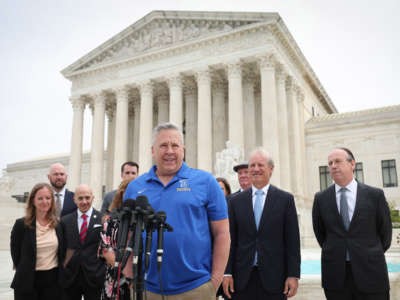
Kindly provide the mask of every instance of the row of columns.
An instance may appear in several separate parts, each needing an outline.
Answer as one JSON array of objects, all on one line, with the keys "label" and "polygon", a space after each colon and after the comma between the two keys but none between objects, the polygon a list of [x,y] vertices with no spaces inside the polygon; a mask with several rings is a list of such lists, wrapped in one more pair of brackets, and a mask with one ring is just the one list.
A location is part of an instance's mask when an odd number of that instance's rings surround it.
[{"label": "row of columns", "polygon": [[[212,172],[215,152],[225,148],[225,139],[216,138],[215,131],[221,131],[220,136],[226,137],[236,146],[248,151],[256,147],[258,133],[261,137],[259,145],[268,150],[274,159],[276,166],[272,180],[273,184],[277,185],[298,195],[304,194],[302,175],[305,169],[304,137],[303,110],[302,103],[304,95],[292,77],[288,75],[283,66],[271,54],[258,57],[260,84],[260,126],[257,130],[256,113],[255,80],[251,77],[244,77],[240,60],[227,64],[226,70],[228,85],[228,117],[225,113],[225,90],[223,84],[213,81],[210,69],[206,67],[194,73],[197,85],[183,85],[182,75],[176,74],[168,78],[169,95],[161,96],[158,103],[158,122],[169,121],[182,126],[185,114],[186,161],[193,162],[196,158],[197,168]],[[120,182],[120,165],[128,159],[129,103],[129,88],[125,86],[113,90],[116,100],[115,113],[108,109],[107,173],[114,175],[107,177],[107,185],[116,188]],[[140,96],[139,105],[134,108],[134,127],[138,126],[137,139],[133,143],[138,154],[137,159],[142,171],[146,172],[152,165],[151,151],[153,122],[153,84],[151,79],[137,84]],[[104,145],[104,122],[107,104],[107,96],[104,91],[90,96],[93,104],[93,119],[90,174],[90,184],[93,189],[97,201],[101,201],[103,177]],[[70,184],[74,187],[80,183],[82,155],[83,119],[85,100],[81,97],[72,97],[73,115],[70,168]],[[185,112],[182,108],[185,99]]]}]

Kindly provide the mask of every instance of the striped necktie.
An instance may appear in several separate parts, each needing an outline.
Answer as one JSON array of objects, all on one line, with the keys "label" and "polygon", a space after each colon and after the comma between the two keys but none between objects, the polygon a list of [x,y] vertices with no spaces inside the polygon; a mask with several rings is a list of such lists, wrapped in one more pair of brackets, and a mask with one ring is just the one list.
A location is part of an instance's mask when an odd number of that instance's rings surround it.
[{"label": "striped necktie", "polygon": [[80,239],[81,243],[83,243],[86,237],[87,233],[87,215],[85,214],[84,213],[81,217],[83,218],[83,222],[81,226],[80,233]]},{"label": "striped necktie", "polygon": [[55,212],[57,217],[59,218],[60,217],[62,208],[61,207],[61,198],[60,200],[61,195],[59,193],[55,193],[56,201],[55,205],[56,207],[56,212]]}]

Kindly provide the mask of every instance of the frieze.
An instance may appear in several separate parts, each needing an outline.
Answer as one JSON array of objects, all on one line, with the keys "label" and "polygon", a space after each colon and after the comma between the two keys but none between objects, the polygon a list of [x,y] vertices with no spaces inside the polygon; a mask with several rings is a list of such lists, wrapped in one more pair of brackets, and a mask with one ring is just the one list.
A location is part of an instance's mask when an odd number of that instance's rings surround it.
[{"label": "frieze", "polygon": [[155,20],[142,28],[133,32],[107,49],[103,52],[79,68],[77,71],[88,68],[94,65],[106,63],[112,60],[128,58],[145,52],[150,50],[154,50],[188,41],[209,35],[218,32],[227,32],[235,29],[238,27],[253,23],[256,21],[223,21],[189,20],[168,19],[164,20]]}]

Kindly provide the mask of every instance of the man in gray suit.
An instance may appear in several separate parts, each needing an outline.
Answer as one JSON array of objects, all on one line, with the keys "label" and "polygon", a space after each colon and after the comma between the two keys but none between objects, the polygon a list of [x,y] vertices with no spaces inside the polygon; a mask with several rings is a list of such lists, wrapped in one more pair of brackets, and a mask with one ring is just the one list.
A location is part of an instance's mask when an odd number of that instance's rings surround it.
[{"label": "man in gray suit", "polygon": [[[121,176],[122,180],[132,180],[137,178],[139,173],[139,166],[136,162],[130,161],[126,161],[128,162],[123,163],[121,167]],[[103,213],[107,212],[110,205],[117,191],[117,189],[116,189],[104,195],[103,203],[101,208],[101,212]]]},{"label": "man in gray suit", "polygon": [[355,161],[354,156],[348,148],[336,148],[328,155],[328,165],[334,184],[323,191],[319,192],[315,196],[312,214],[315,235],[322,249],[322,284],[327,300],[348,300],[352,299],[373,300],[384,300],[389,299],[389,287],[388,272],[384,252],[390,247],[392,235],[392,226],[389,208],[382,190],[377,188],[366,185],[355,180],[353,174],[355,167]]}]

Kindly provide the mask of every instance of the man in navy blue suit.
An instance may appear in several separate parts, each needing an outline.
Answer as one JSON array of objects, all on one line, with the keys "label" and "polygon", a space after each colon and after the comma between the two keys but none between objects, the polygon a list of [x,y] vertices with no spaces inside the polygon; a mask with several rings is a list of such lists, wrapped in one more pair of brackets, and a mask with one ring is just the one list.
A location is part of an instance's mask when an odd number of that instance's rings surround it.
[{"label": "man in navy blue suit", "polygon": [[251,154],[249,161],[249,171],[252,187],[231,198],[229,204],[229,217],[231,240],[230,254],[223,281],[224,294],[235,300],[282,300],[295,295],[297,291],[300,274],[300,243],[298,221],[294,199],[292,195],[270,184],[270,180],[274,167],[274,162],[268,153],[260,147]]},{"label": "man in navy blue suit", "polygon": [[50,166],[50,170],[48,176],[48,178],[54,190],[54,194],[56,203],[56,214],[59,218],[72,212],[76,211],[77,207],[74,201],[74,193],[65,188],[67,180],[67,174],[64,166],[60,163],[55,163]]}]

